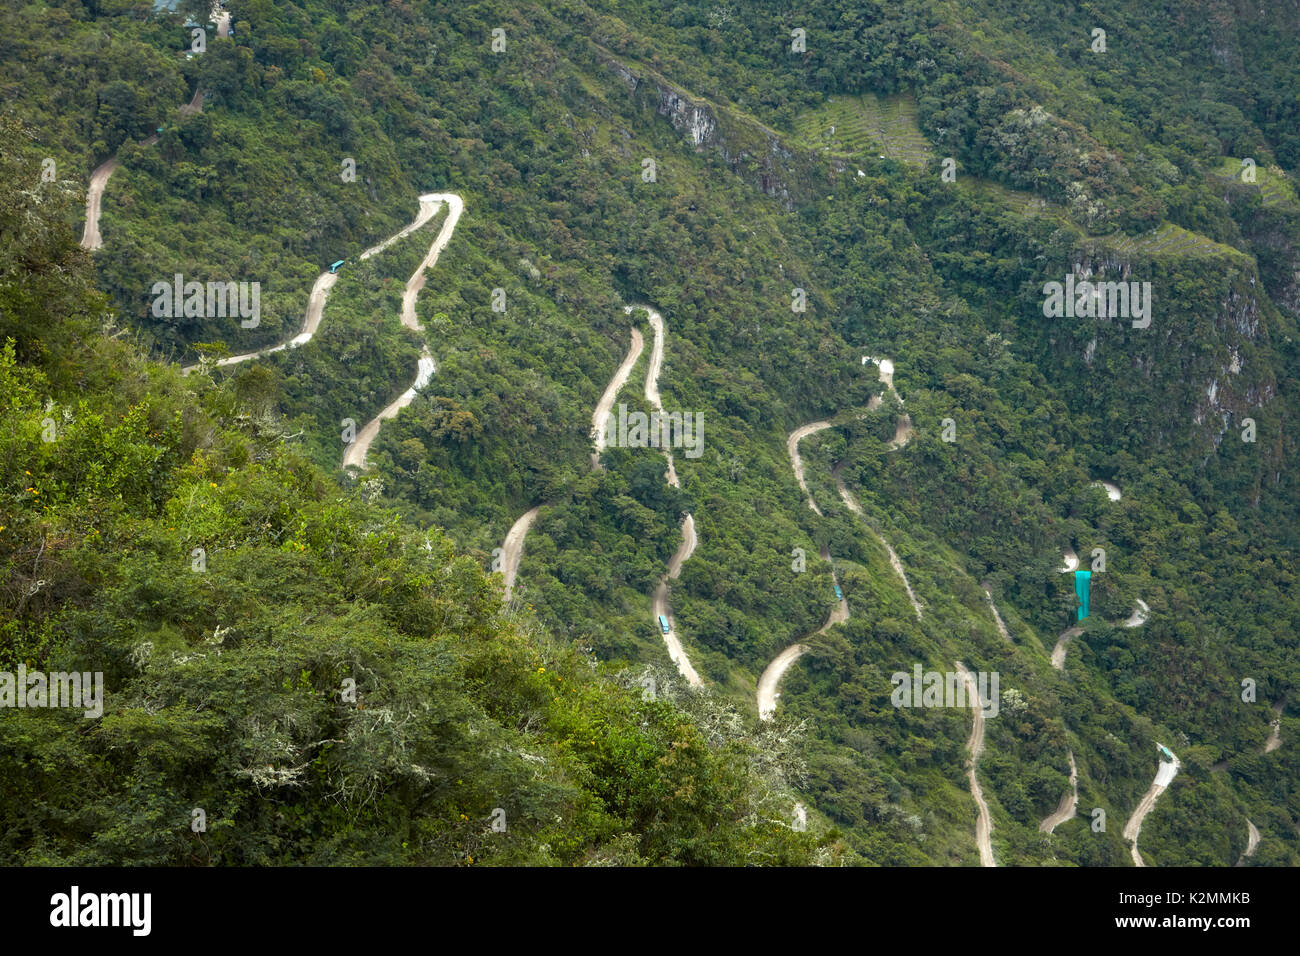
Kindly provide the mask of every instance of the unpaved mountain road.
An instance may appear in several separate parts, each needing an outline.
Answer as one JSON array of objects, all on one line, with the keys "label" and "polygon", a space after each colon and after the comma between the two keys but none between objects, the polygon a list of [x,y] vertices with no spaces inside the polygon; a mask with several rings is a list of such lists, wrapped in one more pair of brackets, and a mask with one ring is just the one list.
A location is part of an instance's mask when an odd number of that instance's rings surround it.
[{"label": "unpaved mountain road", "polygon": [[677,635],[676,623],[668,602],[668,582],[678,577],[682,564],[692,555],[697,543],[693,516],[688,514],[682,524],[683,541],[670,560],[667,573],[658,585],[652,599],[652,614],[657,626],[658,616],[662,615],[669,621],[670,632],[663,636],[670,657],[682,675],[692,687],[703,687],[703,681],[693,667]]},{"label": "unpaved mountain road", "polygon": [[1104,488],[1108,496],[1111,501],[1118,501],[1122,499],[1122,493],[1116,485],[1110,482],[1104,481],[1097,481],[1092,484]]},{"label": "unpaved mountain road", "polygon": [[983,589],[985,593],[998,630],[1001,636],[1009,642],[1013,641],[998,610],[992,599],[991,590],[985,585]]},{"label": "unpaved mountain road", "polygon": [[[85,222],[80,245],[91,252],[102,248],[103,241],[99,226],[100,222],[103,195],[109,179],[120,166],[115,157],[107,160],[92,172],[87,189]],[[196,90],[190,102],[178,108],[178,114],[185,115],[201,112],[204,98],[203,90]],[[158,140],[158,134],[154,133],[142,140],[141,145],[147,146],[155,144]]]},{"label": "unpaved mountain road", "polygon": [[[411,224],[382,243],[362,253],[361,259],[368,258],[421,227],[431,219],[444,202],[448,207],[448,215],[424,258],[408,280],[404,288],[400,318],[402,325],[413,330],[422,331],[415,309],[416,299],[437,259],[450,240],[464,208],[463,200],[455,194],[439,193],[419,196],[419,212]],[[437,371],[436,364],[426,344],[418,361],[416,377],[411,386],[364,427],[344,452],[342,467],[365,468],[368,451],[383,421],[396,416],[401,409],[409,405]],[[327,285],[316,313],[317,326],[328,289]],[[308,339],[315,330],[305,330]]]},{"label": "unpaved mountain road", "polygon": [[[666,573],[657,586],[652,599],[652,618],[657,629],[660,614],[669,621],[670,629],[663,637],[671,660],[676,664],[679,672],[692,687],[703,687],[703,681],[692,665],[680,641],[668,598],[668,583],[679,576],[682,564],[690,557],[698,544],[693,515],[685,514],[681,525],[683,541],[670,560]],[[640,303],[624,307],[629,315],[637,308],[647,311],[654,336],[644,389],[645,397],[653,409],[663,415],[663,409],[658,384],[665,349],[666,327],[661,314],[654,308]],[[671,451],[667,446],[663,449],[667,462],[666,479],[672,487],[680,487]]]},{"label": "unpaved mountain road", "polygon": [[594,411],[592,421],[593,425],[592,432],[594,447],[592,458],[592,469],[600,468],[599,457],[606,447],[609,416],[618,394],[627,381],[643,350],[644,344],[640,329],[632,328],[631,333],[631,345],[627,354],[616,370]]},{"label": "unpaved mountain road", "polygon": [[984,743],[984,717],[977,684],[972,675],[959,660],[955,666],[966,686],[968,700],[973,702],[973,723],[971,735],[967,745],[970,752],[970,759],[967,768],[969,786],[977,807],[976,840],[979,851],[981,866],[986,867],[996,866],[991,844],[992,821],[990,813],[977,777],[977,769]]},{"label": "unpaved mountain road", "polygon": [[1179,767],[1176,756],[1170,763],[1160,759],[1155,778],[1151,786],[1144,795],[1123,829],[1122,835],[1125,840],[1130,842],[1131,856],[1136,867],[1147,867],[1138,849],[1138,840],[1143,821],[1153,808],[1158,798],[1174,778]]},{"label": "unpaved mountain road", "polygon": [[1078,795],[1077,768],[1073,752],[1069,751],[1070,776],[1069,774],[1070,789],[1062,797],[1056,809],[1040,823],[1039,828],[1041,832],[1052,833],[1057,826],[1075,817],[1077,808]]},{"label": "unpaved mountain road", "polygon": [[[661,370],[665,346],[665,325],[659,311],[643,306],[626,306],[626,311],[630,313],[634,308],[643,308],[649,313],[649,322],[654,333],[654,341],[647,371],[644,393],[646,399],[653,409],[663,415],[663,409],[658,386],[658,381]],[[666,477],[669,484],[674,487],[680,487],[671,450],[666,446],[662,449],[667,460],[667,468]]]},{"label": "unpaved mountain road", "polygon": [[[785,673],[796,660],[809,650],[808,644],[796,643],[780,652],[763,671],[757,686],[757,705],[760,720],[769,720],[774,714],[779,693],[778,688]],[[819,421],[802,426],[791,432],[787,440],[787,452],[798,483],[806,497],[809,507],[818,515],[822,514],[806,485],[802,461],[798,449],[800,441],[807,436],[831,427],[831,422]],[[831,627],[849,619],[849,611],[846,599],[841,598],[834,606],[824,625],[815,634],[821,634]],[[819,553],[823,561],[832,562],[827,546],[822,546]],[[838,581],[832,568],[832,579],[838,587]]]},{"label": "unpaved mountain road", "polygon": [[[99,228],[99,223],[103,192],[109,178],[118,167],[116,159],[111,158],[92,172],[87,192],[85,225],[81,245],[91,252],[102,247],[103,243]],[[231,13],[221,10],[219,5],[214,5],[209,18],[216,23],[218,37],[229,37]],[[182,116],[201,112],[205,93],[201,89],[197,89],[190,102],[180,107],[178,111]],[[158,141],[156,132],[143,140],[141,145],[152,145]]]},{"label": "unpaved mountain road", "polygon": [[[608,415],[619,392],[627,380],[643,349],[643,337],[638,329],[632,328],[631,333],[632,344],[627,355],[618,367],[598,402],[593,415],[592,437],[595,449],[590,457],[593,470],[600,469],[599,456],[606,446]],[[541,506],[531,509],[518,519],[508,532],[502,547],[502,568],[505,586],[503,599],[508,602],[512,596],[514,582],[520,566],[526,536]]]},{"label": "unpaved mountain road", "polygon": [[532,508],[519,518],[510,529],[503,543],[501,558],[504,583],[504,600],[508,602],[512,596],[514,583],[521,562],[524,542],[529,529],[540,509],[540,505]]},{"label": "unpaved mountain road", "polygon": [[1258,847],[1260,840],[1260,834],[1254,823],[1247,819],[1246,821],[1248,829],[1248,845],[1242,856],[1235,865],[1239,867],[1245,865],[1245,861],[1254,855]]},{"label": "unpaved mountain road", "polygon": [[[418,198],[419,207],[416,217],[403,229],[360,254],[359,260],[365,260],[383,251],[392,244],[419,229],[434,217],[445,201],[450,211],[440,231],[431,244],[429,253],[407,282],[403,295],[400,319],[403,326],[420,330],[414,307],[416,298],[425,281],[425,271],[435,263],[439,254],[450,240],[464,207],[461,198],[452,194],[426,194]],[[284,342],[267,348],[224,358],[217,362],[217,366],[227,366],[253,360],[290,348],[297,347],[311,340],[319,328],[328,296],[341,274],[327,271],[317,277],[310,294],[303,325],[297,334]],[[348,464],[357,464],[364,459],[364,449],[361,455],[351,454]],[[187,373],[198,367],[189,365],[183,371]]]},{"label": "unpaved mountain road", "polygon": [[[984,742],[984,716],[976,682],[960,661],[956,666],[966,686],[968,698],[973,701],[973,724],[968,746],[971,755],[967,770],[969,786],[977,808],[976,839],[982,867],[996,867],[991,844],[992,820],[976,774]],[[758,700],[760,719],[767,719],[774,712],[777,686],[788,667],[807,650],[806,645],[796,644],[780,653],[765,670],[759,681]],[[797,480],[813,511],[821,514],[806,485],[798,445],[802,438],[831,426],[829,422],[818,421],[797,429],[787,438],[787,448]],[[923,608],[911,586],[900,558],[884,537],[867,526],[886,549],[893,569],[902,582],[919,621],[923,619]],[[863,517],[862,508],[847,487],[837,466],[832,473],[841,499],[853,514]],[[896,450],[906,445],[914,433],[910,417],[904,413],[899,419],[891,449]],[[862,362],[872,361],[880,367],[880,379],[902,404],[902,399],[893,388],[894,365],[891,360],[864,357]],[[994,612],[1001,634],[1008,636],[995,607]],[[847,603],[841,600],[843,619],[848,617]],[[838,622],[834,613],[822,630]],[[869,408],[878,407],[879,402],[874,399]],[[829,561],[829,553],[822,556]]]},{"label": "unpaved mountain road", "polygon": [[1280,735],[1281,717],[1284,707],[1284,703],[1278,703],[1274,708],[1274,718],[1270,724],[1270,732],[1265,744],[1263,753],[1267,754],[1278,749],[1282,743]]},{"label": "unpaved mountain road", "polygon": [[775,657],[764,670],[757,685],[757,702],[759,719],[765,721],[771,719],[775,712],[779,685],[787,669],[800,657],[810,649],[806,644],[796,643],[786,648]]},{"label": "unpaved mountain road", "polygon": [[[781,651],[764,670],[757,685],[757,702],[759,718],[764,721],[769,720],[774,715],[779,694],[778,690],[780,683],[789,667],[811,648],[807,644],[796,643]],[[842,598],[834,604],[825,624],[814,634],[819,635],[827,631],[831,626],[848,621],[850,614],[846,599]],[[824,547],[820,550],[822,559],[829,562],[831,558],[827,549]],[[838,584],[832,571],[833,581]]]},{"label": "unpaved mountain road", "polygon": [[822,513],[810,493],[805,480],[803,463],[798,450],[799,443],[807,436],[831,427],[831,423],[827,421],[818,421],[800,427],[791,432],[787,440],[787,449],[798,484],[807,499],[810,509],[820,516]]},{"label": "unpaved mountain road", "polygon": [[116,158],[110,158],[92,172],[87,191],[85,224],[81,241],[82,248],[93,251],[102,248],[103,242],[99,227],[100,215],[104,190],[109,179],[118,166]]},{"label": "unpaved mountain road", "polygon": [[[911,586],[900,558],[887,540],[868,525],[868,529],[886,549],[891,566],[903,584],[918,620],[922,620],[923,608]],[[850,492],[839,474],[837,469],[834,475],[838,491],[846,506],[858,516],[863,517],[863,512],[855,497]]]},{"label": "unpaved mountain road", "polygon": [[1055,669],[1063,671],[1068,649],[1069,642],[1082,633],[1082,627],[1073,626],[1060,634],[1051,655],[1051,664]]},{"label": "unpaved mountain road", "polygon": [[1129,617],[1123,622],[1123,626],[1130,628],[1138,627],[1145,623],[1148,619],[1150,609],[1146,603],[1140,599],[1136,599],[1136,605],[1134,610]]}]

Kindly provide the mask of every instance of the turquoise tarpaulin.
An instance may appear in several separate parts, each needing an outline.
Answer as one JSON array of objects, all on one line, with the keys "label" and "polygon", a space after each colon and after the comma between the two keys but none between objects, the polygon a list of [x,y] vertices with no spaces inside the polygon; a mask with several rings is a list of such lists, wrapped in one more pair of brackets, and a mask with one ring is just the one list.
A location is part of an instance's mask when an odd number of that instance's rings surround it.
[{"label": "turquoise tarpaulin", "polygon": [[1076,620],[1081,621],[1089,616],[1090,606],[1090,586],[1091,570],[1076,570],[1075,575],[1075,590],[1079,603]]}]

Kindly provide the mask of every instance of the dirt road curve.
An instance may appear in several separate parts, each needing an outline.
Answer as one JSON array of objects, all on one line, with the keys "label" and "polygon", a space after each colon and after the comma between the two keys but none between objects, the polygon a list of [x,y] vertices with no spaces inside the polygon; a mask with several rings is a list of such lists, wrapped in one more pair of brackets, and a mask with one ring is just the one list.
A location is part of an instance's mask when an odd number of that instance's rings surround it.
[{"label": "dirt road curve", "polygon": [[[922,620],[923,612],[922,606],[911,587],[901,560],[887,540],[868,526],[872,533],[885,548],[888,554],[891,565],[903,584],[907,594],[914,608],[918,620]],[[860,517],[863,513],[861,507],[847,488],[837,471],[834,477],[841,497],[848,508]]]},{"label": "dirt road curve", "polygon": [[599,469],[599,456],[606,447],[608,419],[618,393],[626,382],[643,349],[643,338],[639,329],[633,328],[631,332],[631,346],[625,358],[618,368],[595,408],[592,420],[593,425],[592,434],[595,450],[592,455],[592,469]]},{"label": "dirt road curve", "polygon": [[[425,283],[427,271],[431,269],[450,240],[463,210],[463,201],[453,194],[427,194],[419,198],[420,209],[415,220],[401,231],[378,245],[361,253],[363,259],[380,252],[393,242],[418,229],[430,220],[443,202],[447,203],[449,211],[443,226],[433,241],[425,258],[407,281],[403,294],[401,320],[403,325],[416,331],[423,330],[415,311],[416,296]],[[426,386],[436,372],[436,364],[426,345],[418,361],[416,378],[410,387],[362,428],[353,443],[346,448],[342,463],[345,468],[352,466],[364,469],[369,447],[378,433],[381,423],[396,416],[401,409],[411,404],[419,391]],[[315,310],[315,321],[318,325],[330,282],[321,294],[319,306]],[[308,340],[315,330],[314,326],[304,332]],[[329,273],[325,273],[318,280],[318,286]],[[313,288],[313,300],[318,292]],[[312,313],[309,304],[309,321]],[[301,334],[294,341],[302,338]]]},{"label": "dirt road curve", "polygon": [[992,599],[991,592],[986,585],[984,590],[998,630],[1001,636],[1010,643],[1012,640],[1004,622],[999,613]]},{"label": "dirt road curve", "polygon": [[668,603],[668,582],[678,577],[682,565],[690,556],[697,544],[693,516],[687,515],[682,523],[683,541],[670,561],[667,574],[659,583],[652,600],[652,615],[658,628],[658,616],[662,615],[668,619],[671,631],[663,637],[670,657],[682,675],[692,687],[703,687],[703,682],[691,664],[677,636],[675,621]]},{"label": "dirt road curve", "polygon": [[[786,671],[800,657],[810,649],[807,645],[797,643],[780,652],[763,671],[757,686],[757,703],[760,720],[768,720],[773,716],[779,694],[777,689]],[[797,481],[806,496],[810,508],[817,514],[821,514],[805,483],[802,462],[798,452],[799,442],[806,436],[830,427],[830,422],[815,422],[794,430],[787,439],[787,449]],[[849,611],[846,599],[841,598],[834,606],[826,622],[816,633],[821,634],[834,625],[849,620]],[[823,545],[820,550],[820,557],[830,563],[831,558],[827,547]],[[838,582],[832,570],[833,581]]]},{"label": "dirt road curve", "polygon": [[109,178],[118,167],[116,158],[111,158],[92,172],[87,192],[86,203],[86,215],[81,246],[88,250],[96,250],[102,247],[103,243],[99,228],[99,221],[103,194]]},{"label": "dirt road curve", "polygon": [[1131,842],[1131,855],[1135,866],[1143,867],[1147,866],[1138,849],[1138,839],[1144,818],[1154,806],[1156,801],[1176,775],[1179,765],[1176,758],[1173,762],[1160,761],[1154,781],[1141,800],[1123,829],[1122,835],[1124,839]]},{"label": "dirt road curve", "polygon": [[769,720],[775,712],[778,686],[786,671],[796,660],[810,649],[807,645],[796,643],[781,651],[769,664],[762,674],[757,687],[758,712],[760,720]]},{"label": "dirt road curve", "polygon": [[[438,204],[445,202],[448,206],[448,214],[426,257],[408,281],[403,295],[401,321],[404,326],[417,330],[422,329],[415,312],[415,302],[419,292],[424,286],[427,272],[433,268],[440,254],[450,240],[464,209],[463,200],[458,195],[449,193],[438,193],[419,196],[420,213],[416,220],[394,238],[399,238],[417,229],[436,214]],[[391,240],[362,254],[363,259],[385,247]]]},{"label": "dirt road curve", "polygon": [[[773,716],[779,696],[778,687],[788,668],[811,648],[806,644],[794,644],[784,650],[773,659],[761,675],[757,689],[757,701],[760,720],[768,720]],[[823,626],[815,633],[819,635],[835,625],[849,620],[850,614],[846,599],[842,599],[834,604],[831,612]],[[824,553],[823,558],[829,561],[829,555]]]},{"label": "dirt road curve", "polygon": [[820,431],[831,427],[831,423],[827,421],[819,421],[803,426],[791,432],[787,440],[787,449],[798,484],[806,497],[810,508],[818,515],[822,513],[809,492],[805,479],[803,465],[798,449],[799,443],[803,438]]},{"label": "dirt road curve", "polygon": [[890,443],[890,449],[900,449],[912,439],[914,432],[910,415],[904,414],[899,417],[894,438]]},{"label": "dirt road curve", "polygon": [[508,602],[511,598],[515,579],[520,566],[525,538],[532,523],[540,510],[540,505],[532,508],[517,520],[508,532],[502,547],[502,569],[504,580],[504,599]]},{"label": "dirt road curve", "polygon": [[1244,866],[1247,859],[1253,856],[1257,849],[1260,839],[1260,834],[1254,823],[1247,819],[1248,835],[1248,845],[1241,858],[1235,865],[1239,867]]},{"label": "dirt road curve", "polygon": [[1130,628],[1140,626],[1146,622],[1148,618],[1150,609],[1142,599],[1137,599],[1134,611],[1131,613],[1130,617],[1123,622],[1123,626]]},{"label": "dirt road curve", "polygon": [[[868,526],[869,530],[886,549],[892,567],[903,583],[918,619],[922,620],[923,612],[922,606],[911,587],[903,565],[896,552],[884,537]],[[879,378],[895,396],[901,404],[903,400],[894,389],[892,380],[894,368],[891,360],[863,356],[863,363],[872,362],[879,366]],[[910,416],[905,414],[900,416],[894,439],[890,444],[891,449],[898,449],[907,444],[913,433]],[[855,497],[851,494],[841,477],[838,466],[833,472],[839,494],[847,507],[861,517],[863,512]],[[807,492],[802,476],[802,466],[800,461],[797,471],[801,487]],[[874,396],[868,406],[869,410],[879,406],[879,400]],[[824,423],[815,423],[804,428],[818,429],[813,426],[830,427]],[[796,460],[796,454],[792,452],[792,460]],[[810,501],[815,511],[816,505]]]},{"label": "dirt road curve", "polygon": [[1060,635],[1051,655],[1051,662],[1053,667],[1063,671],[1069,642],[1083,632],[1081,627],[1076,626],[1068,629]]},{"label": "dirt road curve", "polygon": [[[116,158],[110,158],[92,172],[87,190],[85,223],[80,244],[83,248],[92,251],[102,248],[103,242],[99,227],[103,194],[109,179],[119,166]],[[177,113],[184,115],[201,112],[204,99],[204,92],[197,89],[190,102],[180,107]],[[156,133],[141,141],[141,145],[153,145],[159,138]]]},{"label": "dirt road curve", "polygon": [[[670,633],[663,635],[670,657],[691,686],[702,687],[703,682],[691,664],[679,639],[668,601],[668,582],[678,577],[682,565],[696,549],[697,541],[693,516],[687,513],[682,523],[683,542],[670,560],[666,574],[657,587],[652,600],[652,619],[658,629],[658,616],[663,615],[670,623]],[[663,411],[658,384],[664,353],[666,330],[662,317],[658,311],[648,306],[635,304],[624,307],[628,315],[638,308],[647,310],[654,337],[645,383],[644,394],[651,407],[662,415]],[[666,479],[671,486],[680,487],[670,449],[663,448],[667,463]]]},{"label": "dirt road curve", "polygon": [[[757,685],[757,706],[760,720],[768,720],[773,716],[779,696],[778,687],[785,673],[791,665],[810,649],[808,645],[797,643],[779,653],[764,670]],[[826,622],[815,634],[821,634],[833,626],[848,620],[850,615],[846,599],[842,598],[834,604]],[[821,558],[827,562],[831,560],[828,549],[824,546],[820,550]],[[792,438],[799,433],[801,429],[792,434]],[[833,572],[833,580],[838,584]]]},{"label": "dirt road curve", "polygon": [[1109,500],[1114,501],[1118,501],[1122,499],[1122,494],[1119,488],[1112,483],[1104,481],[1099,481],[1091,483],[1095,486],[1104,488],[1107,493]]},{"label": "dirt road curve", "polygon": [[[629,306],[624,310],[630,313],[635,308],[645,308],[649,315],[649,321],[654,333],[654,341],[647,371],[644,394],[651,407],[662,415],[663,411],[658,384],[663,359],[665,343],[665,327],[660,313],[645,306]],[[673,456],[668,448],[663,448],[667,462],[666,479],[672,487],[681,487],[675,469]]]},{"label": "dirt road curve", "polygon": [[1266,754],[1277,750],[1281,745],[1280,730],[1281,716],[1284,705],[1281,702],[1274,706],[1274,718],[1270,725],[1270,734],[1266,741],[1263,752]]},{"label": "dirt road curve", "polygon": [[1052,833],[1057,826],[1075,817],[1078,800],[1077,768],[1073,752],[1069,751],[1070,774],[1069,779],[1071,789],[1063,795],[1056,809],[1040,823],[1040,832]]},{"label": "dirt road curve", "polygon": [[[633,328],[631,332],[632,343],[628,353],[614,374],[597,404],[593,417],[592,438],[596,449],[592,456],[592,469],[600,469],[599,456],[606,445],[606,428],[610,411],[619,392],[627,380],[643,349],[643,337],[638,329]],[[504,599],[508,602],[512,595],[514,582],[521,562],[524,542],[531,525],[539,510],[540,504],[527,512],[510,528],[502,547],[502,567],[505,586]]]},{"label": "dirt road curve", "polygon": [[[403,325],[418,330],[419,326],[414,309],[415,297],[423,286],[425,270],[431,267],[449,240],[463,211],[463,202],[452,194],[427,194],[419,198],[419,210],[414,220],[396,234],[360,254],[359,259],[367,259],[423,226],[437,213],[445,200],[449,206],[449,214],[425,259],[408,280],[404,292],[400,319]],[[318,276],[311,291],[303,325],[298,334],[283,343],[263,349],[224,358],[217,362],[217,366],[227,366],[253,360],[290,348],[295,348],[311,340],[319,327],[330,290],[339,278],[339,274],[326,271]],[[358,464],[364,461],[364,448],[358,456],[355,443],[350,449],[344,464]],[[430,368],[430,374],[436,371],[436,363],[430,366],[426,362],[420,369]],[[198,365],[184,367],[183,373],[188,374]],[[427,384],[427,378],[420,385]]]},{"label": "dirt road curve", "polygon": [[400,410],[411,404],[420,390],[431,380],[436,369],[433,359],[425,349],[418,361],[417,377],[411,386],[396,399],[382,410],[358,432],[354,442],[346,447],[342,461],[343,468],[353,467],[365,469],[369,446],[378,435],[382,422],[396,416]]},{"label": "dirt road curve", "polygon": [[976,682],[970,673],[961,662],[956,662],[956,667],[966,686],[968,700],[973,701],[973,725],[968,747],[971,755],[967,770],[968,779],[972,795],[977,806],[976,837],[982,867],[996,867],[991,845],[992,821],[977,778],[977,768],[979,759],[982,754],[984,738],[984,718]]}]

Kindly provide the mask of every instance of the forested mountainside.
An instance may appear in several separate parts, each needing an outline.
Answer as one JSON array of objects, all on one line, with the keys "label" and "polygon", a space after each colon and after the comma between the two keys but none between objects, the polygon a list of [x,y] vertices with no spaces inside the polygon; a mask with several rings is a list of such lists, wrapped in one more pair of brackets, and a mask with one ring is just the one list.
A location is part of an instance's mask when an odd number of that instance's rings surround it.
[{"label": "forested mountainside", "polygon": [[[9,427],[0,437],[0,672],[103,672],[103,710],[0,707],[0,860],[20,864],[457,863],[461,864],[1294,865],[1300,862],[1296,437],[1300,300],[1300,10],[1226,1],[1061,3],[1050,16],[1020,0],[771,3],[437,2],[64,0],[0,10],[0,398]],[[894,675],[920,670],[979,686],[984,708],[900,704]],[[695,416],[697,446],[640,447],[618,423],[651,410]],[[257,314],[182,305],[186,282],[258,284]],[[1090,614],[1079,619],[1076,569],[1091,569]],[[1105,314],[1075,284],[1111,283]]]}]

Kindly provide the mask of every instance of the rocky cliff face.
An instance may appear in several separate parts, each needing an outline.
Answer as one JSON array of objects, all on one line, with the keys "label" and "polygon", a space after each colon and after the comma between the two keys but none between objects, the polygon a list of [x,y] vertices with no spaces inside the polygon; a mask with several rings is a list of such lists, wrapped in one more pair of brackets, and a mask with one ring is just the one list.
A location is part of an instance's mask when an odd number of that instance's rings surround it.
[{"label": "rocky cliff face", "polygon": [[782,203],[787,210],[814,194],[814,183],[825,174],[815,174],[813,159],[785,146],[777,133],[752,118],[689,93],[648,68],[627,65],[609,53],[602,56],[603,64],[619,77],[635,100],[664,117],[698,151],[715,150],[732,172]]},{"label": "rocky cliff face", "polygon": [[[1071,269],[1077,282],[1151,282],[1153,302],[1149,328],[1134,328],[1129,317],[1082,317],[1071,319],[1046,319],[1059,373],[1067,380],[1087,383],[1071,397],[1106,420],[1131,422],[1149,448],[1182,446],[1199,455],[1212,454],[1233,428],[1247,418],[1258,418],[1277,393],[1277,376],[1273,366],[1259,280],[1253,265],[1244,260],[1151,260],[1106,250],[1087,249],[1075,255]],[[1188,295],[1187,288],[1201,289],[1201,295]],[[1133,408],[1147,410],[1135,419]],[[1195,277],[1196,286],[1186,285],[1188,277]]]}]

